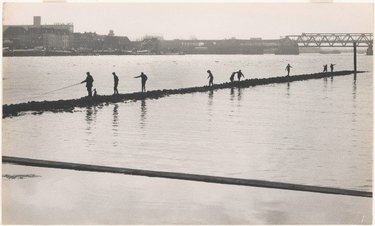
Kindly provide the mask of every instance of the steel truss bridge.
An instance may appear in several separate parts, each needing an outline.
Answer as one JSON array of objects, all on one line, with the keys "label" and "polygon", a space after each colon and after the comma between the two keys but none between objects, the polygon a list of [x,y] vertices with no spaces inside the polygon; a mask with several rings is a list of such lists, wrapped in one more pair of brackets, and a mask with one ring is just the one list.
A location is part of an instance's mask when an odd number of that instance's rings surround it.
[{"label": "steel truss bridge", "polygon": [[352,47],[355,45],[358,47],[372,47],[373,43],[373,33],[302,33],[302,35],[289,35],[285,37],[297,42],[299,47]]},{"label": "steel truss bridge", "polygon": [[373,33],[303,33],[300,35],[289,35],[285,38],[296,42],[299,47],[353,47],[354,72],[358,71],[357,70],[357,47],[368,47],[367,52],[368,55],[373,55]]}]

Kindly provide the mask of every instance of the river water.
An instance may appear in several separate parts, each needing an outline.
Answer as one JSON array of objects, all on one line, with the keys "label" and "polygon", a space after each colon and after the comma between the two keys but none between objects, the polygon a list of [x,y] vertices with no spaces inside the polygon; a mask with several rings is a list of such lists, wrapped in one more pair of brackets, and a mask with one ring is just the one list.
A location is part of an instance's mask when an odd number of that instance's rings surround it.
[{"label": "river water", "polygon": [[[226,89],[201,93],[174,95],[154,100],[135,101],[84,108],[78,108],[72,113],[46,113],[39,115],[26,114],[22,116],[3,119],[3,155],[31,158],[143,169],[255,179],[372,191],[372,97],[373,93],[372,56],[359,55],[357,69],[369,71],[361,74],[323,79],[243,88]],[[286,63],[292,64],[292,75],[320,72],[323,64],[335,63],[335,70],[352,70],[352,55],[332,55],[306,54],[297,56],[285,56],[265,55],[258,56],[234,55],[135,56],[17,57],[4,59],[3,94],[3,103],[15,103],[33,100],[50,100],[76,98],[86,94],[84,86],[77,86],[45,96],[38,96],[43,93],[82,81],[89,70],[94,77],[94,86],[100,94],[111,94],[113,81],[111,72],[116,71],[120,78],[119,93],[140,91],[140,81],[132,78],[144,71],[149,77],[147,90],[196,86],[208,83],[206,70],[210,69],[214,73],[216,83],[228,81],[231,72],[241,69],[247,78],[284,76]],[[17,205],[13,206],[10,201],[3,212],[3,221],[19,223],[17,209],[24,208],[25,190],[16,189],[20,186],[26,186],[38,194],[48,191],[48,182],[58,180],[56,175],[70,178],[63,187],[83,189],[78,178],[92,177],[84,182],[90,191],[89,180],[108,181],[108,174],[85,175],[74,172],[54,173],[56,170],[9,166],[3,168],[6,173],[26,174],[29,170],[42,177],[29,178],[30,184],[23,185],[23,180],[2,179],[6,187],[23,195],[11,196]],[[100,193],[93,196],[92,191],[74,194],[74,200],[84,199],[87,209],[95,210],[102,194],[116,194],[122,189],[129,191],[125,184],[117,183],[112,187],[92,189]],[[227,215],[235,217],[238,224],[269,223],[261,214],[238,215],[234,209],[244,197],[252,200],[260,197],[242,195],[237,202],[225,210]],[[197,223],[216,224],[215,217],[210,213],[208,218],[201,221],[187,221],[188,217],[165,218],[155,223]],[[296,214],[284,206],[281,210],[295,217],[275,219],[270,223],[303,223],[303,213]],[[123,219],[115,214],[115,221],[88,221],[88,223],[149,223],[136,217]],[[147,178],[138,182],[162,189],[170,183],[162,180],[150,183]],[[213,209],[231,201],[231,191],[226,191],[219,202],[211,204]],[[306,223],[346,223],[338,220],[325,218],[317,222],[313,217]],[[366,213],[371,213],[371,206],[366,202],[359,213],[367,216],[365,222],[371,222]],[[127,202],[135,206],[145,204],[145,200],[126,198]],[[35,224],[54,221],[32,215],[29,219],[36,219]],[[196,205],[204,205],[205,194],[197,194]],[[286,197],[298,203],[300,196],[288,193]],[[78,216],[67,223],[87,222]],[[323,210],[329,212],[338,210],[334,205]],[[58,195],[69,195],[69,191],[63,189]],[[147,207],[136,213],[150,213]],[[165,210],[169,209],[158,202],[158,208]],[[174,197],[169,186],[167,197]],[[348,209],[342,215],[358,211]],[[194,218],[194,213],[190,212],[187,216]],[[352,223],[362,223],[360,218]],[[219,188],[204,188],[214,191]],[[306,206],[301,210],[311,211]],[[121,205],[117,203],[115,207],[121,209]],[[347,219],[339,215],[337,219]],[[128,177],[130,181],[139,180]],[[142,187],[141,191],[149,189]],[[266,189],[262,194],[268,194]]]},{"label": "river water", "polygon": [[[84,84],[44,95],[47,92],[78,83],[84,80],[88,71],[94,76],[94,87],[100,95],[113,94],[113,79],[112,72],[116,72],[120,80],[118,89],[120,93],[136,92],[141,90],[140,79],[133,78],[143,72],[148,75],[147,90],[181,88],[204,85],[208,84],[206,71],[210,69],[214,76],[214,83],[228,82],[231,72],[241,70],[247,78],[259,78],[281,76],[286,76],[285,66],[289,63],[293,66],[291,74],[302,74],[319,72],[323,70],[322,64],[336,63],[335,70],[351,70],[353,66],[353,56],[346,54],[331,55],[311,54],[285,56],[281,55],[186,55],[164,56],[94,56],[40,57],[8,57],[3,59],[3,82],[4,94],[3,103],[7,104],[41,100],[48,100],[71,99],[81,97],[87,94]],[[367,70],[372,67],[372,56],[358,55],[358,69]]]}]

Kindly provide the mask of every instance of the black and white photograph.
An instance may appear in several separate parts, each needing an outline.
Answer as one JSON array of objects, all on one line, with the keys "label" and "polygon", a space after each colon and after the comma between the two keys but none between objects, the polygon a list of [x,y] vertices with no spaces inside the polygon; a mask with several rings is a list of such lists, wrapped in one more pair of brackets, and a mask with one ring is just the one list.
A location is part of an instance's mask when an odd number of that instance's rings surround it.
[{"label": "black and white photograph", "polygon": [[6,225],[342,225],[373,225],[373,59],[374,1],[315,0],[307,1],[84,1],[73,0],[18,1],[2,1],[2,190],[1,224]]}]

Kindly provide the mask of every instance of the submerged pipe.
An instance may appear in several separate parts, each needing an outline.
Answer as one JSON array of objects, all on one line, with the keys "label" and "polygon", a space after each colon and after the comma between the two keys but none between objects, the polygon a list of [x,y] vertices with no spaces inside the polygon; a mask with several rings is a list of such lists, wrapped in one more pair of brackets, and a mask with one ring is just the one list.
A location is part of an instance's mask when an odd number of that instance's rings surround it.
[{"label": "submerged pipe", "polygon": [[[160,98],[167,95],[184,94],[198,92],[206,92],[212,90],[231,88],[237,88],[235,87],[243,88],[252,86],[273,84],[278,83],[285,83],[313,79],[317,79],[335,76],[343,76],[352,74],[355,72],[346,70],[348,71],[339,71],[327,73],[322,73],[306,74],[290,76],[248,79],[240,81],[222,83],[211,86],[194,87],[177,89],[167,89],[150,91],[143,93],[139,92],[133,93],[114,95],[107,95],[92,97],[85,97],[78,99],[51,101],[33,101],[25,103],[3,105],[3,118],[14,116],[18,116],[20,113],[28,111],[39,112],[50,111],[54,112],[65,111],[72,111],[76,107],[82,107],[93,106],[105,103],[112,103],[121,102],[129,100],[139,100]],[[359,71],[356,73],[362,73],[365,71]]]},{"label": "submerged pipe", "polygon": [[73,170],[83,171],[112,173],[132,175],[153,177],[184,180],[203,182],[234,185],[249,186],[268,188],[289,190],[311,192],[342,195],[365,197],[372,197],[372,192],[361,191],[328,187],[306,185],[286,183],[261,180],[246,179],[214,176],[182,173],[170,172],[155,171],[135,169],[115,167],[104,166],[74,163],[43,160],[24,158],[6,156],[2,156],[2,162],[6,163],[38,167],[53,168]]}]

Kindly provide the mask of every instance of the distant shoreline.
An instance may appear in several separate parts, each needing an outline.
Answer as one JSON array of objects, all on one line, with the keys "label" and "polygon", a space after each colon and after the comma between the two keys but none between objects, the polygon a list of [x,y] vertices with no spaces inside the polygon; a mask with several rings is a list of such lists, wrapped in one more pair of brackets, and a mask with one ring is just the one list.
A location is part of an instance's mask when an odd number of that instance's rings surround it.
[{"label": "distant shoreline", "polygon": [[[288,54],[266,53],[246,53],[248,54],[240,53],[214,53],[216,54],[210,53],[195,53],[173,52],[162,52],[158,53],[146,52],[116,51],[90,51],[84,52],[62,51],[64,50],[58,51],[46,51],[32,50],[24,49],[26,50],[3,51],[3,57],[33,57],[43,56],[47,57],[54,56],[104,56],[108,55],[113,56],[119,56],[128,55],[135,56],[140,55],[144,56],[145,55],[298,55],[313,54],[332,55],[336,55],[350,53],[350,52],[327,51],[315,52],[301,52],[298,54]],[[366,55],[366,51],[362,52],[358,52],[357,54],[362,54]]]},{"label": "distant shoreline", "polygon": [[229,53],[214,53],[216,54],[208,53],[173,53],[140,53],[118,52],[78,52],[80,53],[74,52],[63,51],[51,52],[44,52],[34,51],[24,50],[26,51],[7,52],[3,52],[3,57],[26,57],[39,56],[43,57],[58,56],[109,56],[107,55],[114,56],[118,56],[129,55],[134,56],[143,55],[141,56],[148,55],[300,55],[298,54],[276,54],[272,53],[266,54],[255,53],[251,54],[235,53],[227,54]]}]

